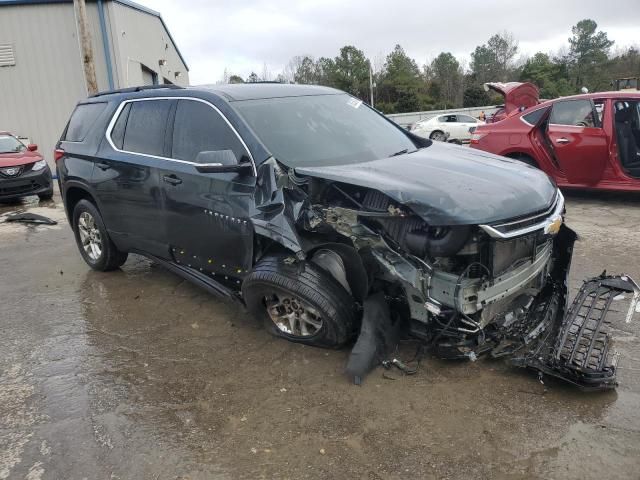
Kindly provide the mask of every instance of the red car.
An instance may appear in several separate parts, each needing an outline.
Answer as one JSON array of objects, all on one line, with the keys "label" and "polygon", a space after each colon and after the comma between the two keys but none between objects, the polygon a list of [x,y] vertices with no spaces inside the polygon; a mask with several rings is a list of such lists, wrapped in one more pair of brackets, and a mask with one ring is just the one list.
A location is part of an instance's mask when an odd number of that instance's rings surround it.
[{"label": "red car", "polygon": [[628,92],[603,92],[561,98],[544,102],[521,111],[516,111],[499,122],[479,126],[471,137],[471,147],[524,161],[543,170],[553,178],[560,187],[571,187],[608,190],[640,191],[640,93]]},{"label": "red car", "polygon": [[17,138],[9,133],[0,131],[0,200],[11,200],[30,195],[38,195],[41,200],[51,199],[53,195],[53,186],[51,170],[41,154],[37,152],[37,145],[33,144],[26,145]]}]

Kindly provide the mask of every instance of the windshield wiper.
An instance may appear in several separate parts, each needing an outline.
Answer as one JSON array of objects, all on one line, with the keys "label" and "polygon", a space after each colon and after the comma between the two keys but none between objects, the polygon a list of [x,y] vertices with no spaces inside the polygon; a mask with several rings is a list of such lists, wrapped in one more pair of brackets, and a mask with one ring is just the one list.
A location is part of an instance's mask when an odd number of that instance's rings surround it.
[{"label": "windshield wiper", "polygon": [[401,150],[390,155],[389,156],[388,158],[397,156],[409,153],[413,153],[419,150],[419,149],[416,148],[416,149],[409,151],[409,149],[407,148],[402,150]]},{"label": "windshield wiper", "polygon": [[389,158],[392,157],[402,155],[407,153],[409,149],[407,148],[402,150],[401,150],[390,155],[389,154]]}]

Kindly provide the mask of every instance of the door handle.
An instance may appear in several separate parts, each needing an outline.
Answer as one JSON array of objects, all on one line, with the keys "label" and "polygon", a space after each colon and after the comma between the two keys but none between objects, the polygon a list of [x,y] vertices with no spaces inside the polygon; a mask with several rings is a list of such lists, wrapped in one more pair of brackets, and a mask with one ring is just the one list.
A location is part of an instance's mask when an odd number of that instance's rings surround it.
[{"label": "door handle", "polygon": [[564,137],[562,137],[558,139],[557,138],[556,143],[562,144],[565,144],[570,143],[570,140]]},{"label": "door handle", "polygon": [[104,163],[96,163],[95,165],[100,169],[103,171],[105,171],[111,168],[112,167],[108,164]]},{"label": "door handle", "polygon": [[182,183],[182,180],[174,175],[164,175],[163,177],[163,181],[172,185],[178,185]]}]

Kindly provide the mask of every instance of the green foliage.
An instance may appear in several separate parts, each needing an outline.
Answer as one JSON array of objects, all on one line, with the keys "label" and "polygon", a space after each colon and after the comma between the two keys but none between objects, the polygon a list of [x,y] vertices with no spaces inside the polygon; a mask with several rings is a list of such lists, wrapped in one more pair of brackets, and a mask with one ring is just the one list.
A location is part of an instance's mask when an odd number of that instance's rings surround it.
[{"label": "green foliage", "polygon": [[[451,52],[442,52],[421,70],[415,60],[408,56],[399,44],[387,56],[383,67],[373,75],[375,104],[376,108],[386,113],[396,113],[434,109],[481,106],[503,103],[502,98],[489,95],[482,87],[485,82],[529,81],[540,87],[540,98],[547,99],[578,93],[582,86],[588,87],[590,91],[607,90],[615,78],[640,76],[640,53],[637,48],[628,48],[612,56],[608,55],[613,44],[605,32],[599,31],[595,21],[586,18],[572,27],[568,55],[555,57],[540,51],[519,66],[514,63],[518,50],[518,43],[508,31],[492,35],[484,44],[477,46],[471,54],[469,67],[466,72]],[[370,80],[371,62],[362,51],[351,45],[345,45],[334,58],[323,57],[316,60],[310,56],[294,56],[283,72],[277,76],[277,81],[325,85],[346,91],[367,102],[370,98]],[[253,72],[246,81],[258,81],[257,75]],[[229,79],[231,83],[243,80],[233,74]]]},{"label": "green foliage", "polygon": [[455,57],[449,52],[443,52],[434,59],[429,66],[425,68],[425,73],[430,84],[428,92],[430,96],[437,99],[442,105],[441,109],[461,104],[460,99],[461,88],[463,81],[463,74],[459,63]]},{"label": "green foliage", "polygon": [[229,83],[234,84],[241,83],[245,83],[241,76],[235,75],[231,75],[229,78]]},{"label": "green foliage", "polygon": [[483,88],[478,85],[473,85],[464,90],[463,97],[463,107],[472,107],[485,106],[489,104],[490,100],[489,95],[485,92]]},{"label": "green foliage", "polygon": [[572,37],[568,39],[570,47],[568,58],[570,70],[570,80],[577,89],[585,86],[592,91],[606,88],[610,81],[607,77],[606,66],[608,62],[608,53],[614,42],[608,39],[606,32],[597,31],[597,23],[589,18],[577,23],[572,29]]},{"label": "green foliage", "polygon": [[575,93],[574,89],[570,84],[567,78],[567,66],[560,61],[555,61],[550,58],[548,54],[542,52],[538,52],[525,63],[521,71],[519,79],[520,81],[533,83],[539,87],[541,98],[550,99]]},{"label": "green foliage", "polygon": [[382,71],[379,76],[378,83],[378,108],[387,113],[417,111],[428,108],[433,105],[432,99],[428,96],[426,84],[415,61],[407,55],[399,44],[394,49],[387,57]]}]

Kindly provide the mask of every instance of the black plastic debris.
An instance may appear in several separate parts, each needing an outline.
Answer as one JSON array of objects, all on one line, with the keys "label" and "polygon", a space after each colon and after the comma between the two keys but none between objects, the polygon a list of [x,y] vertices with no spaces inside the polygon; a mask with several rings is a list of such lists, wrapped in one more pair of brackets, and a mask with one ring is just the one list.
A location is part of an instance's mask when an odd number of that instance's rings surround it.
[{"label": "black plastic debris", "polygon": [[47,217],[41,215],[30,213],[20,213],[16,214],[10,215],[4,220],[7,222],[17,222],[30,224],[43,225],[56,225],[58,222]]},{"label": "black plastic debris", "polygon": [[511,360],[513,364],[533,369],[543,374],[559,378],[575,385],[584,391],[605,390],[617,387],[616,377],[617,355],[612,351],[607,316],[614,300],[622,299],[622,295],[631,294],[632,298],[626,318],[627,322],[635,310],[639,292],[638,286],[627,276],[608,276],[604,274],[598,277],[585,281],[564,318],[556,314],[562,312],[554,300],[539,311],[544,316],[549,317],[542,324],[546,332]]},{"label": "black plastic debris", "polygon": [[400,335],[400,321],[394,322],[387,302],[383,293],[379,292],[365,299],[363,307],[364,309],[360,334],[352,350],[346,368],[347,375],[351,378],[356,385],[360,385],[368,372],[383,362],[387,355],[395,349]]}]

